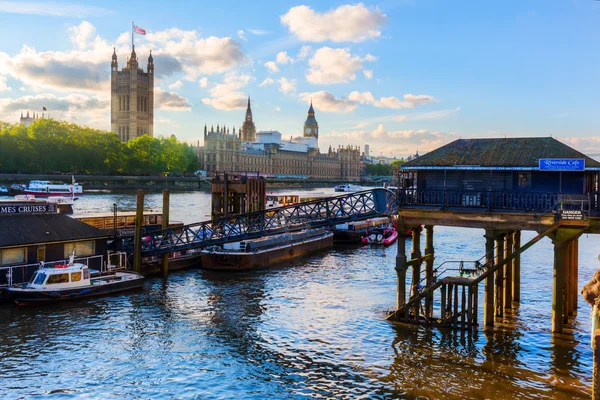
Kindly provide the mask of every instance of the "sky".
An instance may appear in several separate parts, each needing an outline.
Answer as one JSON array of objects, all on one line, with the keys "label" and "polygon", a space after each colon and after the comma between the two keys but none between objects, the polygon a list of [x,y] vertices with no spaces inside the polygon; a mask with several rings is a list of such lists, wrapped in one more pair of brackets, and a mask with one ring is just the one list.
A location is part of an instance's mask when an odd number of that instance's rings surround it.
[{"label": "sky", "polygon": [[135,35],[136,52],[144,71],[150,49],[155,63],[155,136],[175,134],[181,141],[202,143],[204,124],[239,128],[244,118],[247,96],[251,97],[255,124],[258,130],[279,130],[284,138],[300,136],[311,98],[319,125],[319,146],[323,152],[330,146],[370,144],[371,154],[398,157],[429,151],[458,138],[552,136],[591,155],[600,155],[600,0],[508,0],[500,2],[477,1],[389,0],[359,3],[336,1],[309,2],[280,0],[203,2],[173,1],[21,1],[0,1],[0,121],[17,122],[21,111],[41,111],[45,105],[51,117],[106,130],[110,130],[110,61],[115,46],[121,68],[131,51],[131,21],[148,32],[146,36]]}]

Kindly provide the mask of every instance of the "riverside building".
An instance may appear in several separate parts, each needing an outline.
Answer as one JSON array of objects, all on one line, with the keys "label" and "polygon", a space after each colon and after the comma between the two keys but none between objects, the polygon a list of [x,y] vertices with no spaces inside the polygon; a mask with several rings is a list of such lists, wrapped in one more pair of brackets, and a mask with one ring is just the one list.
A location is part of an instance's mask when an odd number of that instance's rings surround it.
[{"label": "riverside building", "polygon": [[204,146],[197,149],[201,167],[211,174],[218,171],[256,171],[279,178],[314,179],[326,179],[348,181],[358,181],[360,177],[360,148],[352,146],[341,146],[336,149],[329,148],[328,153],[320,153],[318,146],[318,138],[319,128],[311,102],[303,129],[303,136],[285,140],[279,131],[256,131],[252,115],[250,98],[248,102],[245,120],[240,130],[236,133],[235,127],[231,129],[217,125],[216,129],[204,127]]}]

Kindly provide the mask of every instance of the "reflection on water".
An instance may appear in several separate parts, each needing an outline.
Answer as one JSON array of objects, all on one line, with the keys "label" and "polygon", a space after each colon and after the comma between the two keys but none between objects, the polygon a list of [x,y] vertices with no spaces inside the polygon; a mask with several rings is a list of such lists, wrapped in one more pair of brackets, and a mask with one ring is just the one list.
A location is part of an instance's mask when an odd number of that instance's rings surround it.
[{"label": "reflection on water", "polygon": [[[389,398],[590,398],[591,359],[589,344],[588,307],[580,300],[579,313],[570,331],[554,337],[550,332],[552,272],[551,243],[543,241],[524,254],[522,261],[522,302],[495,329],[466,333],[393,325],[382,320],[383,312],[395,303],[395,248],[341,247],[268,270],[229,274],[192,270],[174,273],[165,281],[159,278],[147,280],[144,291],[40,308],[0,307],[0,378],[5,398],[25,398],[60,394],[64,397],[183,398]],[[484,250],[483,231],[436,227],[436,259],[478,259]],[[194,222],[209,213],[207,193],[172,194],[173,215],[186,222]],[[583,236],[580,248],[580,285],[592,275],[597,265],[598,238]],[[96,211],[109,211],[114,201],[134,207],[133,195],[93,195],[81,200],[78,207]],[[160,207],[161,194],[148,194],[145,202]]]}]

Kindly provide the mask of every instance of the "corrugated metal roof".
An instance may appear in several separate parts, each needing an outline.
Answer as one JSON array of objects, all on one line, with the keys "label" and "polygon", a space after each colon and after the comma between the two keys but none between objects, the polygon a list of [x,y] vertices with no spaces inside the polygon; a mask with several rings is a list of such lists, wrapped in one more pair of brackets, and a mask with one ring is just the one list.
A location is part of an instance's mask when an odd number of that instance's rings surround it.
[{"label": "corrugated metal roof", "polygon": [[600,167],[600,163],[593,159],[551,137],[535,137],[531,138],[474,139],[458,139],[444,146],[423,155],[403,165],[402,169],[410,169],[410,167],[443,167],[466,166],[493,167],[514,167],[535,168],[539,167],[539,159],[546,158],[570,158],[585,159],[585,167]]}]

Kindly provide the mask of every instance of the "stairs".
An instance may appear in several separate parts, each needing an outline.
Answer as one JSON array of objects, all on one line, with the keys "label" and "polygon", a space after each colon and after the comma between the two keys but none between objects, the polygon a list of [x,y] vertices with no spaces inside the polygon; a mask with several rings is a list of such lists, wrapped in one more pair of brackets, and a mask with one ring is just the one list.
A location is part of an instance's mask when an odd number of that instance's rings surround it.
[{"label": "stairs", "polygon": [[[389,313],[387,320],[406,323],[458,329],[472,329],[477,327],[478,305],[478,285],[495,272],[506,265],[543,238],[557,230],[564,223],[559,222],[539,234],[499,263],[486,263],[481,268],[469,271],[474,277],[452,276],[447,276],[439,279],[434,277],[434,283],[419,290],[409,298],[407,302],[398,309]],[[425,304],[429,303],[438,305],[437,310],[432,306],[425,310]],[[485,259],[486,255],[480,259]]]}]

